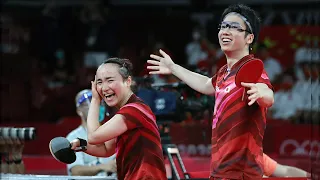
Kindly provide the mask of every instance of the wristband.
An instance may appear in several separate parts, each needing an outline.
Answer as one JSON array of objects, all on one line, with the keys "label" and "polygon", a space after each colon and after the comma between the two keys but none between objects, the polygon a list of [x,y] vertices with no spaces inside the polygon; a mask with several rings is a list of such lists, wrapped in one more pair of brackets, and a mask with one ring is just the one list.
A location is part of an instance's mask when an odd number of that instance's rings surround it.
[{"label": "wristband", "polygon": [[79,138],[77,138],[80,142],[80,147],[78,147],[74,150],[77,151],[86,151],[87,149],[87,141],[83,139]]}]

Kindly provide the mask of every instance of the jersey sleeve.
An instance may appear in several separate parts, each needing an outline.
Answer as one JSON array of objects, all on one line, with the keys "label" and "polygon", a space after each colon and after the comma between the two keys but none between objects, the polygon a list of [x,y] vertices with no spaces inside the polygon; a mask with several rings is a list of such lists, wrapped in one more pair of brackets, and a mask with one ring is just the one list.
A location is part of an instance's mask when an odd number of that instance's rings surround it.
[{"label": "jersey sleeve", "polygon": [[276,170],[277,162],[269,157],[268,155],[264,154],[263,155],[263,169],[264,175],[269,176],[271,176],[274,172]]},{"label": "jersey sleeve", "polygon": [[150,108],[149,108],[145,105],[143,105],[139,103],[131,103],[122,107],[117,113],[123,115],[125,118],[125,122],[129,130],[132,129],[141,127],[146,126],[149,122],[150,121],[154,121],[155,123],[155,117]]},{"label": "jersey sleeve", "polygon": [[216,87],[217,75],[216,73],[211,79],[211,82],[214,88]]},{"label": "jersey sleeve", "polygon": [[256,82],[259,83],[263,83],[267,85],[270,89],[274,91],[274,89],[267,74],[265,70],[264,69],[258,81]]}]

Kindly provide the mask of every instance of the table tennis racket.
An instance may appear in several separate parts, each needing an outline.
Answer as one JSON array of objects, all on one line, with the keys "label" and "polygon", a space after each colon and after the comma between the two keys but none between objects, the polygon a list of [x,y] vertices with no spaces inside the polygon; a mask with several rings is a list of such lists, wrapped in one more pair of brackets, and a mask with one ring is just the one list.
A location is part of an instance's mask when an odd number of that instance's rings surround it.
[{"label": "table tennis racket", "polygon": [[[259,79],[260,78],[264,68],[263,63],[261,60],[256,59],[254,60],[250,60],[242,64],[239,68],[235,76],[235,83],[237,87],[243,87],[241,84],[241,82],[250,83],[256,83]],[[245,92],[245,89],[243,92],[242,100],[243,100]]]},{"label": "table tennis racket", "polygon": [[57,161],[68,164],[75,162],[76,158],[75,152],[82,151],[84,150],[84,147],[79,147],[75,150],[72,150],[71,148],[71,144],[66,138],[62,137],[56,137],[51,140],[49,144],[49,148],[52,155]]}]

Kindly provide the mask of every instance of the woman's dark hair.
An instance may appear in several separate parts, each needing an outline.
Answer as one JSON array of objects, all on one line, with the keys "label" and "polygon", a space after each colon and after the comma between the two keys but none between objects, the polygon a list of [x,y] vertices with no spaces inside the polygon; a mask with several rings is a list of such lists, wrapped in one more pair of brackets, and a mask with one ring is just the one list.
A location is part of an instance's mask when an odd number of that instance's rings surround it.
[{"label": "woman's dark hair", "polygon": [[118,58],[116,57],[114,58],[110,58],[106,60],[106,61],[102,63],[105,64],[109,64],[107,63],[117,64],[119,67],[119,71],[120,75],[124,78],[122,79],[126,79],[130,76],[132,76],[132,70],[133,66],[129,59]]}]

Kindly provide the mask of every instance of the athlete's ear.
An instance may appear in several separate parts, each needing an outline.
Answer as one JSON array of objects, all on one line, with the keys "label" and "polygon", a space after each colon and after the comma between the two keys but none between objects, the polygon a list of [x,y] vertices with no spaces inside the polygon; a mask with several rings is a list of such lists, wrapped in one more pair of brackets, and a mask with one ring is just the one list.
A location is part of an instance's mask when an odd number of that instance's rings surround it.
[{"label": "athlete's ear", "polygon": [[130,75],[125,82],[127,86],[127,87],[131,87],[132,81],[132,77]]},{"label": "athlete's ear", "polygon": [[248,34],[246,38],[247,40],[247,44],[252,44],[254,39],[254,34]]}]

